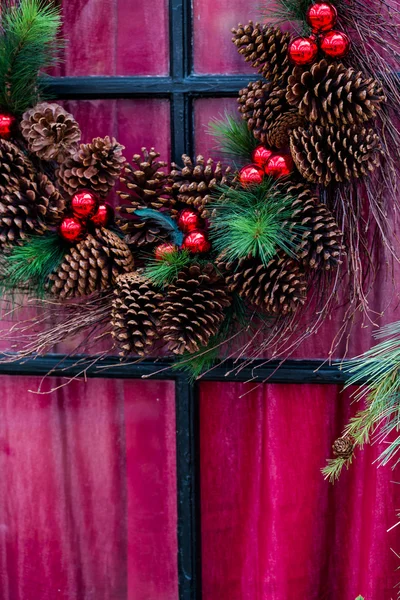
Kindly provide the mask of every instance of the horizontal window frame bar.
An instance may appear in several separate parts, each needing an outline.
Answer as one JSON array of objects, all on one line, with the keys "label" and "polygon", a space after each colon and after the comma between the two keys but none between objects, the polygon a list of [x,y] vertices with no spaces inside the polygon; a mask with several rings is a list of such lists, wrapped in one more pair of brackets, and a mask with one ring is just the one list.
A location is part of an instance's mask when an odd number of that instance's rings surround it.
[{"label": "horizontal window frame bar", "polygon": [[[139,362],[126,364],[120,361],[118,357],[110,357],[90,366],[94,360],[95,356],[79,355],[74,357],[57,354],[48,355],[19,359],[14,362],[0,362],[0,375],[23,376],[37,376],[50,375],[56,377],[76,377],[120,379],[128,379],[151,378],[159,380],[177,380],[186,376],[183,372],[173,368],[174,361],[163,359],[145,359]],[[251,366],[241,368],[242,362],[228,362],[216,367],[202,377],[199,381],[244,382],[290,383],[295,384],[309,383],[334,384],[343,384],[347,382],[350,375],[342,370],[343,361],[338,360],[332,361],[330,365],[322,359],[303,359],[295,360],[291,359],[286,361],[274,360],[267,362],[263,360],[254,361]]]}]

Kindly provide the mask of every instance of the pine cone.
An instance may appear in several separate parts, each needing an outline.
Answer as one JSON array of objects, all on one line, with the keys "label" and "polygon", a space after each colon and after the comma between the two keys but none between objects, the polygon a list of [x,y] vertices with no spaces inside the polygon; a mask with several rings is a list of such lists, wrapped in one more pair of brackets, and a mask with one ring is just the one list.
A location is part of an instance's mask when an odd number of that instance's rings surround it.
[{"label": "pine cone", "polygon": [[22,134],[28,143],[28,147],[31,152],[36,154],[40,159],[48,161],[54,160],[60,163],[64,161],[76,148],[81,136],[81,132],[77,123],[72,115],[65,111],[63,107],[57,104],[51,104],[44,102],[38,104],[33,108],[25,112],[22,118],[21,125]]},{"label": "pine cone", "polygon": [[186,351],[193,353],[207,344],[211,336],[216,334],[224,318],[224,308],[230,305],[230,300],[223,279],[212,264],[208,263],[204,266],[193,264],[181,270],[176,280],[167,287],[167,291],[161,306],[162,311],[161,322],[161,332],[171,351],[176,354],[182,354]]},{"label": "pine cone", "polygon": [[60,184],[68,194],[72,195],[80,188],[89,188],[102,196],[106,196],[115,184],[125,163],[125,159],[122,154],[124,147],[114,139],[107,136],[104,138],[94,138],[90,144],[81,144],[79,149],[71,156],[66,159],[60,166],[57,172],[57,176]]},{"label": "pine cone", "polygon": [[116,280],[111,318],[112,334],[120,350],[119,354],[124,357],[130,354],[144,356],[150,352],[158,335],[160,309],[159,308],[163,295],[156,290],[151,281],[144,277],[142,271],[136,271],[119,276]]},{"label": "pine cone", "polygon": [[288,146],[290,141],[290,133],[293,129],[304,126],[305,120],[303,116],[299,114],[297,110],[292,110],[285,113],[279,114],[274,121],[272,121],[268,129],[268,145],[277,148],[283,148]]},{"label": "pine cone", "polygon": [[342,182],[367,175],[379,165],[381,148],[378,136],[373,129],[360,128],[356,126],[348,127],[344,126],[338,127],[333,126],[326,128],[314,125],[306,129],[299,128],[292,131],[290,143],[290,150],[296,166],[300,173],[307,181],[327,185],[332,181]]},{"label": "pine cone", "polygon": [[19,188],[19,184],[21,180],[32,180],[34,177],[34,169],[32,163],[28,160],[20,149],[12,143],[0,138],[0,194],[2,197],[5,193],[9,193]]},{"label": "pine cone", "polygon": [[246,26],[239,24],[237,29],[231,29],[234,36],[232,39],[238,50],[238,52],[244,56],[246,62],[251,62],[253,67],[257,69],[266,79],[274,84],[278,83],[285,85],[290,69],[288,57],[288,47],[291,37],[289,33],[282,33],[279,28],[263,25],[250,21]]},{"label": "pine cone", "polygon": [[62,218],[65,206],[62,197],[49,179],[43,174],[38,174],[35,182],[25,178],[20,179],[17,187],[4,192],[0,199],[0,247],[20,244],[31,234],[41,235],[47,230],[48,226],[57,224]]},{"label": "pine cone", "polygon": [[350,459],[353,455],[354,449],[354,442],[350,436],[344,436],[337,439],[334,443],[332,447],[334,456],[346,460]]},{"label": "pine cone", "polygon": [[237,291],[242,298],[265,312],[277,315],[286,315],[292,312],[305,303],[307,285],[305,277],[298,263],[284,254],[279,253],[265,266],[260,260],[250,257],[233,262],[226,262],[223,255],[217,259],[217,266],[224,275],[230,293]]},{"label": "pine cone", "polygon": [[340,126],[358,124],[374,118],[382,103],[386,100],[382,89],[378,82],[372,78],[364,79],[361,73],[356,71],[352,68],[346,68],[342,63],[328,63],[325,59],[313,65],[309,70],[296,66],[289,78],[286,97],[290,105],[297,107],[300,113],[309,121],[321,125],[336,124]]},{"label": "pine cone", "polygon": [[231,168],[223,168],[221,162],[214,163],[212,159],[205,160],[203,156],[198,155],[194,164],[188,155],[183,155],[182,159],[184,166],[181,168],[173,162],[172,169],[168,179],[167,189],[181,206],[177,205],[172,214],[176,213],[178,209],[185,205],[190,206],[198,211],[200,218],[206,218],[210,215],[208,205],[212,199],[212,192],[219,185],[228,184],[231,180]]},{"label": "pine cone", "polygon": [[280,115],[285,113],[291,109],[286,100],[286,93],[285,89],[277,87],[273,87],[272,84],[261,81],[256,82],[250,82],[248,86],[240,91],[238,99],[239,107],[243,119],[247,121],[249,130],[253,132],[254,137],[264,144],[268,142],[268,129]]},{"label": "pine cone", "polygon": [[114,284],[119,275],[132,271],[133,267],[133,257],[127,245],[114,232],[104,229],[97,229],[93,235],[89,234],[80,242],[69,250],[58,270],[50,275],[49,291],[53,295],[62,299],[85,296],[108,288]]},{"label": "pine cone", "polygon": [[166,240],[168,236],[165,231],[158,226],[158,224],[150,221],[131,221],[127,222],[123,225],[120,225],[120,229],[125,233],[124,241],[130,246],[143,249],[150,250],[152,246]]}]

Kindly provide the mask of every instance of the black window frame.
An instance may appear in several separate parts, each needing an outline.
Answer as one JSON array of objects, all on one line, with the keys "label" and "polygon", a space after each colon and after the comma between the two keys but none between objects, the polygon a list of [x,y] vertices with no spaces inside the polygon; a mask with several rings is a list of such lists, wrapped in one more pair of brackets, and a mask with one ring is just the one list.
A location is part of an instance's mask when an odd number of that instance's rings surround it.
[{"label": "black window frame", "polygon": [[[288,360],[282,364],[278,361],[255,361],[251,367],[247,366],[236,374],[231,372],[234,364],[230,363],[217,367],[203,377],[200,382],[191,382],[187,375],[171,368],[172,362],[167,360],[149,359],[137,364],[130,364],[122,367],[117,358],[111,357],[101,362],[101,370],[97,365],[89,366],[83,375],[88,378],[136,379],[151,376],[159,380],[175,380],[178,515],[177,519],[179,600],[200,600],[202,596],[201,585],[200,472],[200,430],[199,385],[204,381],[290,383],[294,384],[309,383],[344,384],[346,378],[337,361],[321,366],[322,360]],[[194,103],[197,98],[236,97],[239,89],[246,87],[250,80],[256,80],[258,76],[217,74],[207,75],[198,75],[193,72],[193,13],[191,0],[169,0],[169,25],[170,71],[169,76],[115,76],[57,77],[46,79],[46,85],[55,98],[65,100],[159,98],[169,99],[171,114],[171,160],[178,163],[183,153],[193,156],[195,147],[194,114]],[[0,375],[25,376],[41,376],[51,373],[53,377],[77,376],[82,374],[82,363],[77,366],[77,357],[73,358],[55,354],[20,360],[12,363],[0,362]]]}]

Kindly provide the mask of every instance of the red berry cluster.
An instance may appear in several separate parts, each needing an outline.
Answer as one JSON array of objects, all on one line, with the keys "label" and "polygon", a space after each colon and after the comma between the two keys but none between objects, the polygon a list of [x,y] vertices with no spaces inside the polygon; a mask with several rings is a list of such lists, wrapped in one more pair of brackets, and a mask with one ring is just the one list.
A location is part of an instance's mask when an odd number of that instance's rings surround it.
[{"label": "red berry cluster", "polygon": [[261,145],[254,150],[252,156],[253,164],[243,167],[239,173],[239,180],[242,185],[247,185],[260,184],[263,180],[265,175],[276,179],[280,177],[287,176],[292,172],[294,166],[291,154],[275,152]]},{"label": "red berry cluster", "polygon": [[[206,233],[204,230],[205,224],[196,212],[190,209],[183,209],[179,215],[178,220],[178,225],[181,231],[185,232],[185,236],[181,248],[195,254],[200,253],[205,253],[209,251],[211,246]],[[158,260],[162,260],[167,255],[177,251],[178,247],[174,244],[169,242],[165,242],[157,246],[155,250],[155,258]]]},{"label": "red berry cluster", "polygon": [[310,6],[307,12],[307,21],[311,28],[313,33],[308,37],[296,37],[289,46],[288,52],[290,60],[297,65],[307,65],[314,62],[320,48],[325,55],[335,58],[342,58],[347,55],[350,49],[350,41],[347,35],[343,32],[332,29],[337,21],[337,11],[335,7],[328,2],[318,2]]},{"label": "red berry cluster", "polygon": [[81,190],[72,197],[70,204],[72,215],[64,218],[59,228],[60,236],[65,240],[71,243],[79,242],[86,234],[89,223],[96,227],[104,227],[113,219],[113,209],[109,204],[104,202],[100,203],[96,195],[89,190]]}]

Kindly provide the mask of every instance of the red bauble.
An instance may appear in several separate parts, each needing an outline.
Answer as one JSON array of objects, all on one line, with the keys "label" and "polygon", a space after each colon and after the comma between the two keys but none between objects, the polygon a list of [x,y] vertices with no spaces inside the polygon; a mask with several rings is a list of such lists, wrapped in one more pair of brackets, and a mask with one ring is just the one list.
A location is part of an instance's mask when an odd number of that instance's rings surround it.
[{"label": "red bauble", "polygon": [[0,114],[0,138],[6,139],[10,138],[12,130],[13,127],[15,122],[15,118],[13,116],[5,114]]},{"label": "red bauble", "polygon": [[328,2],[318,2],[309,7],[307,14],[307,21],[311,27],[313,31],[318,32],[322,32],[331,30],[335,24],[337,19],[337,11],[335,7]]},{"label": "red bauble", "polygon": [[263,169],[258,166],[254,164],[252,164],[244,167],[240,170],[239,175],[239,180],[242,185],[251,185],[260,184],[263,180],[264,174]]},{"label": "red bauble", "polygon": [[108,225],[113,219],[114,215],[114,211],[111,205],[107,203],[102,203],[98,206],[97,210],[90,220],[97,227],[104,227]]},{"label": "red bauble", "polygon": [[168,242],[167,242],[159,244],[155,249],[154,252],[156,260],[163,260],[167,255],[177,252],[177,246],[173,245],[175,244]]},{"label": "red bauble", "polygon": [[71,200],[71,208],[73,213],[75,217],[82,219],[86,219],[92,217],[95,213],[98,207],[98,200],[95,194],[89,190],[81,190],[74,195]]},{"label": "red bauble", "polygon": [[197,212],[190,209],[184,209],[180,214],[178,220],[178,225],[180,229],[184,232],[188,233],[197,229],[202,226],[202,221]]},{"label": "red bauble", "polygon": [[211,247],[211,245],[206,235],[203,231],[192,231],[186,236],[182,245],[182,248],[188,250],[193,253],[205,253],[209,251]]},{"label": "red bauble", "polygon": [[255,164],[260,167],[264,167],[265,165],[271,157],[273,153],[273,151],[269,149],[262,145],[258,145],[254,150],[252,155],[252,159]]},{"label": "red bauble", "polygon": [[324,35],[320,42],[320,46],[325,54],[331,57],[337,58],[341,58],[346,56],[350,50],[350,40],[348,36],[344,33],[339,31],[333,30]]},{"label": "red bauble", "polygon": [[313,38],[309,37],[296,37],[290,44],[288,50],[288,55],[291,62],[297,65],[306,65],[310,64],[314,62],[317,56],[318,52],[318,46],[316,42]]},{"label": "red bauble", "polygon": [[275,179],[280,177],[289,175],[293,171],[294,165],[291,155],[287,154],[279,154],[275,153],[271,158],[265,167],[265,171],[266,175],[275,178]]},{"label": "red bauble", "polygon": [[75,217],[65,217],[61,223],[59,229],[59,233],[62,238],[66,241],[73,243],[80,241],[85,236],[86,230],[85,226],[80,220]]}]

